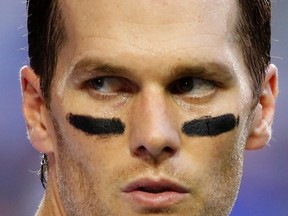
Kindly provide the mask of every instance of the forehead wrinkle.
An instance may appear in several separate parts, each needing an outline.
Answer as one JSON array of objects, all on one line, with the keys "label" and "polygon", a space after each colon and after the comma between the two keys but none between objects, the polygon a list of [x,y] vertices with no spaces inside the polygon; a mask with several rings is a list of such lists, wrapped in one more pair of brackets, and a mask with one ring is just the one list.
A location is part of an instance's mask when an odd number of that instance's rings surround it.
[{"label": "forehead wrinkle", "polygon": [[[124,1],[120,3],[117,1],[93,1],[85,0],[81,2],[77,1],[69,1],[61,0],[65,3],[63,5],[66,21],[71,24],[77,22],[81,27],[85,23],[87,26],[87,22],[93,20],[94,24],[98,25],[104,22],[109,24],[111,20],[119,22],[131,23],[140,23],[146,25],[164,24],[181,23],[197,24],[202,23],[211,22],[213,18],[219,16],[219,14],[223,14],[222,25],[225,26],[231,21],[224,17],[229,13],[231,8],[230,3],[220,0],[214,0],[213,4],[206,0],[202,3],[195,1],[172,1],[168,1],[167,6],[156,7],[160,5],[155,3],[155,1],[147,0],[136,1],[138,2],[136,4],[129,0]],[[161,17],[167,19],[166,21],[161,21]],[[208,11],[211,16],[206,16]],[[213,8],[218,7],[217,11]],[[74,28],[73,25],[70,27]]]},{"label": "forehead wrinkle", "polygon": [[[193,26],[193,24],[195,28],[202,22],[195,20],[198,17],[190,11],[187,15],[194,17],[191,21],[191,19],[184,20],[174,19],[167,23],[162,23],[162,27],[157,29],[153,28],[150,30],[145,28],[143,25],[154,26],[153,22],[147,23],[143,23],[135,26],[136,19],[131,19],[130,25],[126,28],[124,27],[127,22],[115,19],[120,17],[113,14],[103,17],[99,17],[97,9],[97,5],[107,8],[111,1],[106,2],[101,0],[97,3],[93,1],[86,0],[81,3],[77,1],[70,1],[68,5],[68,1],[62,0],[65,15],[65,25],[70,33],[68,39],[71,46],[72,41],[74,48],[80,46],[76,41],[81,38],[80,42],[86,41],[91,37],[90,41],[102,38],[120,42],[124,45],[128,45],[132,48],[134,47],[144,51],[146,49],[151,52],[152,48],[159,42],[168,42],[172,41],[176,46],[178,44],[177,40],[186,36],[187,31],[191,30],[190,36],[195,38],[197,41],[201,38],[209,36],[211,34],[217,35],[220,39],[227,36],[228,31],[227,27],[230,22],[225,18],[220,26],[225,26],[225,33],[217,31],[209,32],[208,28],[204,28],[200,31],[198,27],[195,33]],[[91,17],[85,16],[81,13],[78,12],[86,9],[95,10]],[[211,6],[206,2],[202,4],[196,4],[204,10],[212,10]],[[231,6],[230,2],[223,10],[225,14],[230,13]],[[187,22],[185,26],[177,29],[172,27],[171,25],[183,24]],[[220,7],[220,6],[226,2],[222,0],[218,0],[213,2]],[[154,2],[146,1],[142,1],[147,7]],[[102,22],[102,21],[111,19],[111,22]],[[219,25],[214,25],[215,29],[219,29]],[[180,5],[186,4],[189,5],[191,4],[180,2]],[[77,9],[77,4],[82,9]],[[122,2],[118,5],[123,7]],[[86,31],[87,29],[91,28],[91,31]],[[90,8],[86,5],[92,5]],[[136,26],[140,27],[135,30]],[[127,4],[126,0],[123,4]],[[124,22],[122,26],[120,22]],[[166,1],[170,4],[172,2]],[[213,13],[215,16],[215,11]],[[171,29],[176,29],[172,31]]]},{"label": "forehead wrinkle", "polygon": [[[81,2],[73,0],[69,0],[66,4],[67,7],[69,7],[70,11],[73,12],[73,8],[82,7],[87,11],[87,15],[93,15],[98,18],[107,17],[107,12],[114,12],[113,15],[117,17],[117,20],[123,19],[123,21],[133,18],[132,21],[139,21],[143,23],[147,22],[148,23],[160,14],[164,18],[169,18],[169,22],[177,17],[179,19],[179,15],[181,15],[183,19],[182,21],[191,20],[191,14],[197,14],[196,18],[206,17],[205,14],[201,14],[201,10],[214,10],[215,7],[219,7],[217,12],[214,12],[214,15],[219,14],[219,9],[224,13],[228,13],[230,8],[228,2],[226,2],[230,0],[207,0],[200,2],[198,0],[180,1],[170,0],[166,0],[165,4],[159,4],[159,1],[151,0],[137,0],[139,1],[131,0],[120,1],[118,0],[100,0],[96,1],[92,0],[85,0]],[[146,19],[142,19],[141,15],[146,15]],[[101,10],[97,11],[97,7],[101,7]],[[166,20],[160,20],[162,24]],[[109,13],[108,19],[111,15]]]}]

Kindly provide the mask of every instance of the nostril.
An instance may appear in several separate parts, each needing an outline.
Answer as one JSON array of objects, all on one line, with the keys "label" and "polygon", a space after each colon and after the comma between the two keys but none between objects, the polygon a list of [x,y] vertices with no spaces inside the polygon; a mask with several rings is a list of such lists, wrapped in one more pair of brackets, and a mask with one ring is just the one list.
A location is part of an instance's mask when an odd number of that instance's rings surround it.
[{"label": "nostril", "polygon": [[170,147],[166,146],[163,150],[163,152],[165,152],[169,154],[174,154],[175,150]]},{"label": "nostril", "polygon": [[174,154],[175,154],[176,150],[169,146],[165,146],[164,148],[154,148],[152,147],[148,149],[143,145],[142,145],[138,147],[134,153],[137,156],[142,156],[146,157],[150,155],[150,156],[155,157],[157,157],[164,154],[164,155],[171,156]]},{"label": "nostril", "polygon": [[139,156],[140,155],[145,155],[147,153],[147,149],[143,146],[139,146],[136,151],[135,154]]}]

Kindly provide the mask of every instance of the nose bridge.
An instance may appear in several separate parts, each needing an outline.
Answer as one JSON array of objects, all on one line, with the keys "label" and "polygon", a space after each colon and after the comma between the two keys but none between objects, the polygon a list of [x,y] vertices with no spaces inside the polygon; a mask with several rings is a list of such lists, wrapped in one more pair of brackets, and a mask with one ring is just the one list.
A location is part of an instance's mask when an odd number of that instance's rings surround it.
[{"label": "nose bridge", "polygon": [[[154,90],[155,91],[150,91],[145,94],[141,100],[140,105],[144,115],[146,120],[145,123],[147,127],[156,127],[155,130],[156,128],[159,123],[163,126],[165,125],[164,122],[169,123],[165,121],[168,120],[168,110],[167,103],[165,98],[165,94],[161,93],[160,91]],[[160,129],[159,127],[158,130]]]},{"label": "nose bridge", "polygon": [[170,114],[171,112],[169,104],[169,96],[165,95],[165,91],[154,89],[149,89],[140,94],[136,101],[134,105],[133,112],[131,120],[130,148],[131,152],[135,155],[147,158],[147,156],[157,159],[161,156],[166,155],[166,156],[176,152],[179,146],[179,139],[177,131],[175,127],[175,122]]}]

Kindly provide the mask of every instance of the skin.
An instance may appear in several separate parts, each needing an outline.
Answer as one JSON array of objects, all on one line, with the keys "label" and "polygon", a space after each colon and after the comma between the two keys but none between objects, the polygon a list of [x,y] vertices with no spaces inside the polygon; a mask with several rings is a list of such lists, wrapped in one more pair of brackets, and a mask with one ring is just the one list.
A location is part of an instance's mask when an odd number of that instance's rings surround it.
[{"label": "skin", "polygon": [[[159,1],[143,0],[139,1],[127,0],[120,1],[61,0],[61,6],[68,38],[59,54],[56,72],[51,91],[51,103],[49,109],[45,106],[39,84],[39,80],[30,67],[24,67],[21,72],[23,96],[23,110],[32,144],[37,150],[48,154],[49,165],[48,176],[48,186],[37,215],[98,215],[102,216],[153,215],[228,215],[236,199],[242,174],[243,156],[244,149],[257,149],[263,147],[270,137],[270,130],[274,112],[274,99],[277,94],[277,83],[276,68],[272,65],[268,68],[259,103],[253,109],[249,75],[237,44],[232,38],[238,12],[236,2],[231,0],[183,1],[175,1],[163,0]],[[183,200],[164,208],[147,209],[128,200],[123,195],[122,189],[129,183],[138,178],[166,179],[176,182],[190,191]],[[240,118],[239,125],[231,131],[212,137],[189,137],[181,132],[182,123],[205,116],[218,116],[231,113]],[[126,124],[124,135],[90,136],[72,126],[67,120],[68,113],[111,119],[116,117]],[[172,86],[184,77],[197,77],[200,83],[188,92],[175,93]],[[103,88],[95,89],[89,80],[100,76],[113,76]],[[119,68],[115,71],[111,71],[111,66]],[[205,82],[201,84],[201,80],[208,80],[212,82]]]}]

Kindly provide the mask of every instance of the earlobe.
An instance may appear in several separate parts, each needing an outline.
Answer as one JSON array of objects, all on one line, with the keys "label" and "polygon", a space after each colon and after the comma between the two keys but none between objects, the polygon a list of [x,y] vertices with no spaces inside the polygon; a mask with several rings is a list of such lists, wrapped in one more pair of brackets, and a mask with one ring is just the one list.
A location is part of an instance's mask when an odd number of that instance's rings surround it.
[{"label": "earlobe", "polygon": [[271,137],[271,132],[272,132],[271,128],[274,117],[275,109],[275,101],[277,97],[278,93],[278,84],[277,69],[275,65],[270,64],[266,72],[265,80],[262,86],[262,91],[260,97],[259,102],[255,110],[254,117],[251,130],[250,130],[246,145],[246,149],[250,150],[254,150],[259,149],[265,146],[269,141]]},{"label": "earlobe", "polygon": [[43,153],[48,153],[53,151],[53,147],[50,136],[47,129],[49,123],[48,118],[48,112],[43,99],[41,91],[40,86],[39,78],[37,76],[31,68],[26,66],[21,69],[20,74],[22,93],[22,106],[23,112],[27,127],[29,139],[36,150]]}]

